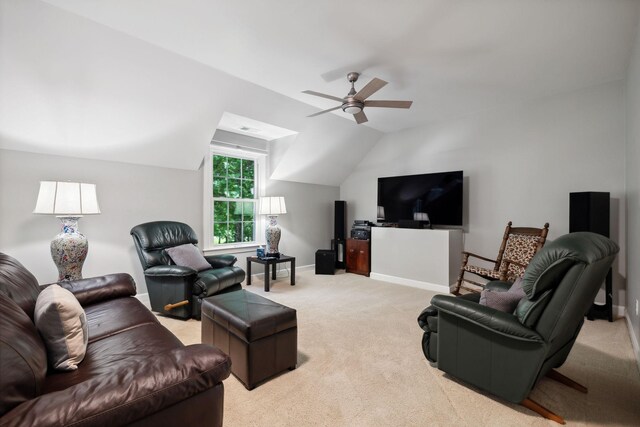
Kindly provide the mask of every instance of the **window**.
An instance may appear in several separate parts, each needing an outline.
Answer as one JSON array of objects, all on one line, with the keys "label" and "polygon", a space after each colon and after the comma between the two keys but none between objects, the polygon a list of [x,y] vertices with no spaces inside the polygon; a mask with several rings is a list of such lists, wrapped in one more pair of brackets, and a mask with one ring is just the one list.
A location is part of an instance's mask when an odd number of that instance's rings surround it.
[{"label": "window", "polygon": [[250,243],[256,241],[257,183],[258,178],[257,169],[257,160],[237,154],[216,153],[212,152],[210,165],[212,169],[212,186],[213,222],[212,226],[213,238],[212,242],[214,246],[229,244]]}]

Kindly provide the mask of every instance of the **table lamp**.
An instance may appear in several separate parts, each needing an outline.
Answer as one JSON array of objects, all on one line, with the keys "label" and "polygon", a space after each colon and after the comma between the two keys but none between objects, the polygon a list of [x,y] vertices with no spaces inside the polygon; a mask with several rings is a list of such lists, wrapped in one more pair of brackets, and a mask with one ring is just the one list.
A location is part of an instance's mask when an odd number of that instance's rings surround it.
[{"label": "table lamp", "polygon": [[72,182],[41,181],[34,214],[56,215],[62,222],[61,232],[51,241],[51,255],[59,273],[58,281],[82,279],[82,267],[88,253],[88,242],[85,236],[78,232],[78,219],[84,215],[100,214],[96,193],[96,186],[92,184]]},{"label": "table lamp", "polygon": [[264,197],[260,198],[260,203],[259,214],[265,215],[269,218],[269,222],[265,234],[267,246],[266,256],[279,257],[278,245],[281,237],[281,230],[277,223],[277,215],[286,214],[286,207],[284,197],[279,196],[277,197]]}]

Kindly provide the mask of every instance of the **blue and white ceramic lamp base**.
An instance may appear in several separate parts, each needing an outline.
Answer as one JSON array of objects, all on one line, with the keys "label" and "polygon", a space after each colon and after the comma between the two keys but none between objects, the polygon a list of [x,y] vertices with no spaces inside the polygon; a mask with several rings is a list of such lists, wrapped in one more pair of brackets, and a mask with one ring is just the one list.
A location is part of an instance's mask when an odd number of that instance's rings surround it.
[{"label": "blue and white ceramic lamp base", "polygon": [[51,255],[59,273],[58,281],[65,281],[82,279],[82,268],[88,252],[88,242],[85,236],[78,232],[78,219],[81,217],[59,217],[62,223],[61,231],[51,242]]},{"label": "blue and white ceramic lamp base", "polygon": [[278,247],[281,235],[281,230],[277,223],[277,216],[269,216],[269,223],[266,229],[265,234],[267,247],[266,252],[267,252],[267,256],[280,254],[279,253]]}]

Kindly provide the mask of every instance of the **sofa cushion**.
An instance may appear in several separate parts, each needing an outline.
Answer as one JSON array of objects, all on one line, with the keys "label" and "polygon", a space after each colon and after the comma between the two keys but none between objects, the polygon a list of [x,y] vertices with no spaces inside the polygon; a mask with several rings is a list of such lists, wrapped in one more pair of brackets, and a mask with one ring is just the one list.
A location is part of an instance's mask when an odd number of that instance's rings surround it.
[{"label": "sofa cushion", "polygon": [[[207,345],[197,344],[165,351],[146,358],[135,356],[118,365],[118,369],[109,375],[98,375],[76,384],[61,392],[37,398],[23,404],[2,419],[2,426],[32,426],[37,425],[60,426],[125,426],[140,421],[139,425],[165,425],[170,426],[181,425],[223,425],[211,421],[222,417],[211,413],[221,408],[222,392],[218,401],[193,401],[194,406],[200,404],[206,406],[204,411],[192,406],[183,407],[189,414],[153,422],[145,418],[159,413],[213,388],[222,388],[221,382],[230,375],[230,359],[224,353]],[[197,424],[188,421],[193,418],[193,410],[204,414]],[[79,372],[75,371],[57,376],[68,376]]]},{"label": "sofa cushion", "polygon": [[123,273],[116,273],[107,275],[89,278],[70,281],[62,281],[57,284],[73,293],[83,307],[84,306],[122,297],[126,297],[136,295],[136,286],[134,280],[129,274]]},{"label": "sofa cushion", "polygon": [[100,303],[91,305],[84,307],[87,319],[89,334],[89,344],[93,342],[132,328],[145,324],[158,324],[157,319],[152,312],[147,309],[137,298],[120,298]]},{"label": "sofa cushion", "polygon": [[2,313],[2,320],[0,331],[0,416],[22,403],[40,395],[44,384],[47,367],[46,351],[43,343],[34,325],[22,308],[4,294],[0,294],[0,313]]},{"label": "sofa cushion", "polygon": [[88,330],[85,312],[78,301],[72,293],[56,284],[53,284],[42,291],[37,300],[35,310],[35,324],[45,343],[47,350],[49,364],[55,369],[68,371],[77,369],[77,365],[84,359],[88,341]]},{"label": "sofa cushion", "polygon": [[34,309],[40,289],[36,278],[19,262],[13,258],[3,253],[0,253],[0,293],[5,295],[18,304],[27,315],[33,320]]},{"label": "sofa cushion", "polygon": [[113,376],[133,362],[140,361],[152,361],[157,355],[184,346],[181,342],[168,330],[158,323],[148,323],[138,325],[92,342],[88,346],[84,360],[75,371],[60,373],[54,373],[47,376],[44,388],[45,393],[62,390],[101,375]]},{"label": "sofa cushion", "polygon": [[157,221],[141,224],[136,226],[131,230],[131,234],[137,238],[138,242],[142,249],[146,250],[163,249],[168,247],[172,247],[187,243],[198,244],[197,234],[191,227],[183,223],[171,221]]},{"label": "sofa cushion", "polygon": [[[528,266],[524,276],[524,283],[523,287],[529,299],[535,299],[546,290],[555,288],[571,266],[577,263],[585,263],[590,264],[617,253],[619,249],[618,245],[610,239],[594,239],[591,232],[577,232],[562,236],[546,245],[544,250],[536,254]],[[583,249],[589,247],[589,252]]]},{"label": "sofa cushion", "polygon": [[140,259],[144,270],[157,265],[169,264],[169,258],[164,249],[167,248],[189,243],[194,244],[198,243],[197,235],[191,227],[183,223],[171,221],[157,221],[141,224],[131,229],[131,233]]},{"label": "sofa cushion", "polygon": [[176,265],[193,268],[194,270],[199,271],[211,269],[211,265],[206,260],[198,248],[192,244],[186,244],[168,248],[167,247],[166,251]]}]

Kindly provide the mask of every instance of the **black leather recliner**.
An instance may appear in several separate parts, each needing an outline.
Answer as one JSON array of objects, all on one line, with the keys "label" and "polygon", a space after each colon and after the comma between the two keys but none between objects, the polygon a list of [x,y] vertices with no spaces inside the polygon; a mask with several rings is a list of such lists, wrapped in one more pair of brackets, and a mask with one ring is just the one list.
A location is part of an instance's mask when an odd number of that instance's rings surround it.
[{"label": "black leather recliner", "polygon": [[[513,313],[507,313],[479,304],[480,294],[470,294],[460,297],[449,295],[435,295],[430,304],[418,317],[418,323],[425,332],[422,343],[424,354],[433,366],[453,376],[511,402],[520,403],[548,418],[564,423],[560,417],[528,398],[530,392],[541,378],[545,375],[586,393],[586,389],[553,369],[559,367],[565,362],[583,324],[585,315],[593,302],[619,250],[618,246],[608,238],[588,232],[566,234],[548,244],[533,257],[524,274],[523,286],[526,296],[521,300]],[[487,284],[486,289],[507,290],[511,283],[495,281]]]},{"label": "black leather recliner", "polygon": [[216,294],[239,290],[245,277],[245,271],[234,265],[237,259],[234,255],[222,255],[204,256],[212,268],[199,272],[189,267],[175,265],[164,249],[185,244],[197,244],[198,240],[195,231],[187,224],[170,221],[157,221],[137,225],[130,231],[143,268],[152,309],[160,313],[181,318],[192,318],[200,319],[202,299]]}]

